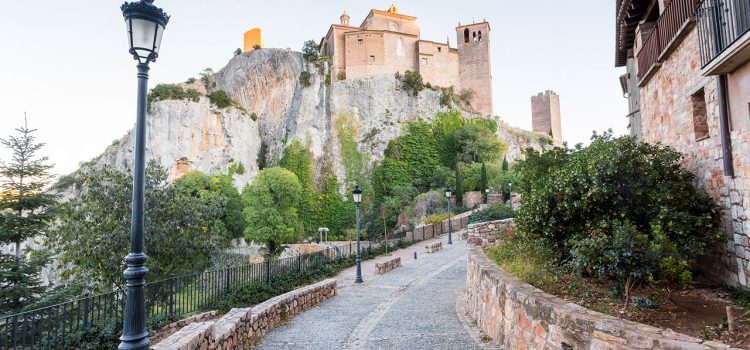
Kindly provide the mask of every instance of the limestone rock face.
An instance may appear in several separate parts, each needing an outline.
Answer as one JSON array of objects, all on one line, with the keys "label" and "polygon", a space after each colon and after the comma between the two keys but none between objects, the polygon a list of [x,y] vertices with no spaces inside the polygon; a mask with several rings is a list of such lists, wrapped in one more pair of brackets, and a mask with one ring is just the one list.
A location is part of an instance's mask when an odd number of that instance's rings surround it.
[{"label": "limestone rock face", "polygon": [[[433,119],[436,112],[447,110],[440,103],[440,93],[429,89],[424,90],[415,97],[401,87],[401,83],[392,76],[346,80],[326,84],[327,63],[307,63],[300,53],[289,50],[264,48],[233,57],[224,68],[209,78],[209,90],[224,90],[244,111],[235,108],[217,109],[204,97],[197,103],[182,101],[164,101],[154,102],[149,116],[147,157],[158,161],[169,170],[174,180],[193,168],[208,173],[224,172],[232,161],[240,162],[245,166],[246,174],[235,177],[235,184],[242,187],[251,181],[258,170],[258,154],[262,142],[266,147],[265,162],[271,166],[276,165],[283,155],[284,148],[296,139],[309,146],[315,159],[315,174],[320,177],[324,170],[333,172],[344,184],[346,179],[339,140],[335,124],[341,118],[345,118],[354,128],[359,151],[365,155],[369,168],[382,159],[389,141],[401,135],[403,127],[409,122]],[[508,161],[516,160],[527,146],[541,150],[543,136],[511,128],[501,122],[498,134],[509,144]],[[97,161],[97,165],[110,164],[124,170],[132,163],[134,138],[132,130],[120,142],[110,146]],[[302,71],[310,72],[310,86],[304,86],[298,81]],[[250,119],[252,114],[257,115],[257,122]]]},{"label": "limestone rock face", "polygon": [[[192,170],[199,170],[206,173],[215,173],[226,172],[232,162],[242,163],[245,169],[243,174],[234,176],[236,184],[241,185],[248,183],[257,172],[257,155],[261,144],[257,125],[251,118],[235,108],[219,109],[212,106],[207,98],[202,98],[198,103],[172,100],[154,103],[147,120],[147,147],[146,154],[147,160],[155,160],[169,171],[173,180]],[[112,145],[95,161],[96,166],[109,165],[121,170],[132,169],[135,135],[133,130]]]}]

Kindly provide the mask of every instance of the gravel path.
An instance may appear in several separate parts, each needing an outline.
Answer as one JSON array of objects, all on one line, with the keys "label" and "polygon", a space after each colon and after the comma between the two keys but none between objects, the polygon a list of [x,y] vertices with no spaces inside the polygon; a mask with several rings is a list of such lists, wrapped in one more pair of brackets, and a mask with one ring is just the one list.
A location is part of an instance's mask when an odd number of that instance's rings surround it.
[{"label": "gravel path", "polygon": [[[475,335],[471,336],[456,314],[457,302],[464,289],[466,273],[466,241],[455,240],[451,247],[444,238],[442,251],[426,255],[424,246],[439,240],[423,242],[393,253],[402,258],[402,266],[381,276],[374,274],[374,261],[362,262],[364,284],[358,285],[353,284],[355,273],[354,268],[347,269],[337,276],[339,295],[292,319],[289,324],[278,328],[270,333],[256,349],[345,349],[349,350],[390,349],[448,349],[465,350],[484,349],[484,344],[477,343]],[[413,255],[416,250],[419,259],[414,260]]]}]

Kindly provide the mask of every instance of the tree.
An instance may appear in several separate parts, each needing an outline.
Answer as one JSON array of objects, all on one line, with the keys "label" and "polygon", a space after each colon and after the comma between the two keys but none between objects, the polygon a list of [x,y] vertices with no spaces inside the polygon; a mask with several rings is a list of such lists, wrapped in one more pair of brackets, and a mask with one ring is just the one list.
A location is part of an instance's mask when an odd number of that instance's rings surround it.
[{"label": "tree", "polygon": [[509,164],[507,160],[507,156],[504,156],[502,163],[502,167],[501,168],[502,172],[507,172],[509,169]]},{"label": "tree", "polygon": [[260,171],[256,176],[253,182],[243,190],[242,196],[245,207],[243,212],[246,223],[245,235],[246,239],[265,243],[268,255],[278,255],[282,250],[281,244],[296,242],[300,238],[301,228],[298,212],[298,207],[301,197],[302,188],[296,175],[290,171],[279,167],[274,167]]},{"label": "tree", "polygon": [[6,139],[0,139],[0,143],[11,151],[11,161],[0,161],[0,190],[0,244],[15,244],[15,255],[0,254],[0,313],[17,310],[36,299],[44,290],[39,280],[39,272],[46,263],[44,256],[36,254],[30,258],[21,253],[21,242],[38,235],[46,229],[51,218],[51,210],[56,198],[44,191],[50,180],[49,170],[54,166],[48,163],[48,158],[38,156],[37,152],[41,150],[45,144],[36,142],[35,129],[29,129],[26,120],[24,126],[17,128],[18,136],[11,135]]},{"label": "tree", "polygon": [[318,59],[320,48],[319,44],[315,40],[309,40],[304,42],[302,50],[303,54],[303,58],[308,61],[314,61]]},{"label": "tree", "polygon": [[302,222],[302,231],[307,233],[314,232],[317,226],[319,210],[315,198],[320,196],[313,186],[313,172],[312,168],[313,160],[309,150],[309,146],[302,145],[300,141],[295,139],[284,151],[284,155],[281,161],[281,166],[295,174],[299,180],[302,191],[298,209],[298,213]]},{"label": "tree", "polygon": [[[48,234],[47,246],[60,257],[61,264],[66,267],[62,276],[69,280],[77,280],[103,291],[109,291],[114,286],[123,284],[122,274],[126,266],[123,258],[129,253],[132,194],[132,175],[107,166],[100,170],[84,168],[76,176],[78,193],[60,207],[60,214],[56,225]],[[145,207],[145,247],[149,258],[145,265],[149,269],[148,280],[153,281],[165,278],[171,275],[199,271],[209,267],[212,254],[225,248],[229,242],[225,235],[214,231],[214,224],[222,215],[220,207],[207,203],[196,196],[183,195],[173,186],[169,185],[167,171],[151,161],[146,168]]]},{"label": "tree", "polygon": [[234,56],[238,56],[242,54],[242,49],[238,48],[234,51]]},{"label": "tree", "polygon": [[456,204],[459,208],[463,206],[463,201],[462,203],[464,190],[463,189],[463,175],[461,169],[461,165],[460,163],[456,165],[456,175],[455,177],[456,181],[455,188],[454,192],[456,197]]},{"label": "tree", "polygon": [[[229,174],[217,176],[210,176],[194,169],[178,179],[175,183],[175,188],[180,196],[192,197],[200,201],[203,207],[210,207],[216,210],[215,220],[211,224],[215,233],[222,235],[229,239],[241,237],[244,233],[245,222],[242,212],[243,206],[240,194],[236,187],[232,183],[232,170]],[[233,171],[237,171],[242,167],[236,166]]]},{"label": "tree", "polygon": [[[483,192],[486,198],[487,195],[485,189],[487,189],[489,185],[488,179],[487,170],[486,166],[484,162],[482,162],[480,180],[480,188],[479,190]],[[484,199],[487,200],[487,198]]]},{"label": "tree", "polygon": [[506,145],[495,135],[496,125],[493,120],[484,119],[468,122],[456,132],[456,138],[460,146],[460,152],[458,156],[458,160],[465,163],[478,162],[491,162],[497,160],[501,154],[505,151]]},{"label": "tree", "polygon": [[320,221],[321,226],[326,227],[330,229],[330,234],[334,237],[345,238],[347,229],[352,228],[355,222],[351,219],[355,217],[355,206],[353,201],[344,201],[339,192],[339,182],[335,176],[329,176],[326,180],[325,188],[322,197]]},{"label": "tree", "polygon": [[211,68],[207,68],[199,74],[200,76],[201,81],[204,85],[204,86],[208,91],[211,87],[211,77],[214,73],[213,69]]},{"label": "tree", "polygon": [[414,96],[418,96],[419,92],[423,90],[425,86],[421,74],[417,71],[406,70],[403,79],[403,86]]}]

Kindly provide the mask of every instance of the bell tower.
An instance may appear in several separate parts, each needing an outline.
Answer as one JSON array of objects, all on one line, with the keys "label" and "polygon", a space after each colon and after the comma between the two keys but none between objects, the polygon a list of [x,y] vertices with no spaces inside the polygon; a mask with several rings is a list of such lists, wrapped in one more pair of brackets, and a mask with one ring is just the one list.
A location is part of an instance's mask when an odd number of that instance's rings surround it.
[{"label": "bell tower", "polygon": [[493,115],[493,108],[492,79],[490,49],[490,25],[485,19],[482,22],[465,25],[460,24],[456,27],[459,62],[459,73],[460,89],[469,89],[473,90],[475,94],[471,104],[476,111],[484,115]]}]

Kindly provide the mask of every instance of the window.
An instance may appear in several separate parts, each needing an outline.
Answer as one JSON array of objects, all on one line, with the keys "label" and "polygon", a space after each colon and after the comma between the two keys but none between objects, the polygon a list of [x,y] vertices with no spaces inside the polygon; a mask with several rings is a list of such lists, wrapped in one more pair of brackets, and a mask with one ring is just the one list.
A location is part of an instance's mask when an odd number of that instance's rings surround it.
[{"label": "window", "polygon": [[441,47],[437,47],[437,51],[440,52],[442,52],[442,48]]},{"label": "window", "polygon": [[375,56],[373,55],[368,56],[370,57],[370,62],[375,62]]},{"label": "window", "polygon": [[357,42],[358,45],[363,45],[363,39],[358,39]]},{"label": "window", "polygon": [[403,42],[402,38],[398,38],[396,44],[396,50],[397,56],[404,56],[404,49]]},{"label": "window", "polygon": [[707,110],[704,89],[701,89],[692,95],[690,99],[691,102],[692,112],[693,127],[695,135],[695,141],[699,141],[709,137],[709,128],[707,122]]},{"label": "window", "polygon": [[428,62],[427,58],[422,58],[422,63],[423,65],[427,65],[428,63]]},{"label": "window", "polygon": [[469,43],[469,30],[467,27],[464,31],[464,41],[465,43]]},{"label": "window", "polygon": [[392,31],[397,31],[399,30],[399,26],[398,24],[394,22],[390,22],[388,26],[389,30]]},{"label": "window", "polygon": [[478,33],[478,41],[480,41],[481,43],[482,39],[482,34],[480,30]]},{"label": "window", "polygon": [[477,34],[478,33],[474,32],[472,34],[473,41],[476,42],[477,40]]}]

